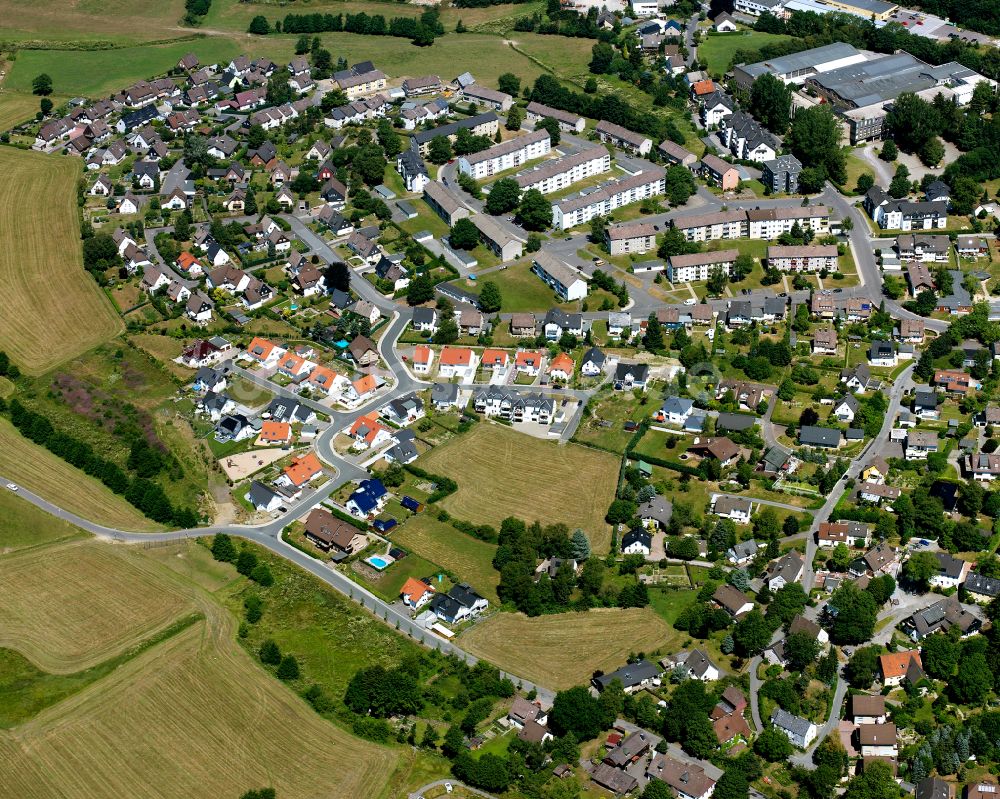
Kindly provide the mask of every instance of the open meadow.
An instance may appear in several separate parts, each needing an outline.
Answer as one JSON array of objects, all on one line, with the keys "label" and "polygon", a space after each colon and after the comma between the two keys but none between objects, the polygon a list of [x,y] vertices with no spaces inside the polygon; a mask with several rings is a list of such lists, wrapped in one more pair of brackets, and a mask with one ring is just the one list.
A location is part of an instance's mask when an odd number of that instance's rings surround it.
[{"label": "open meadow", "polygon": [[80,530],[67,522],[55,518],[19,498],[11,492],[3,491],[0,495],[0,556],[19,550],[83,536]]},{"label": "open meadow", "polygon": [[496,546],[480,540],[459,531],[447,523],[439,521],[428,511],[411,518],[392,532],[391,537],[393,541],[454,574],[458,580],[467,582],[493,603],[499,602],[496,591],[500,575],[492,566],[492,560],[496,551]]},{"label": "open meadow", "polygon": [[519,613],[497,613],[460,636],[460,644],[470,652],[516,674],[554,689],[565,689],[588,681],[595,670],[610,671],[624,665],[629,654],[639,652],[651,653],[664,645],[674,631],[649,607],[638,609],[597,609],[582,613],[564,613],[531,618]]},{"label": "open meadow", "polygon": [[698,60],[708,63],[708,73],[722,75],[729,69],[731,58],[739,50],[757,49],[765,45],[787,40],[793,37],[782,34],[774,34],[756,31],[741,31],[737,34],[713,35],[704,37],[698,47]]},{"label": "open meadow", "polygon": [[27,3],[22,0],[0,0],[0,19],[4,20],[2,38],[7,41],[54,42],[97,42],[118,43],[128,41],[145,41],[179,37],[194,31],[178,26],[184,12],[184,0],[159,0],[155,4],[143,0],[46,0],[42,2]]},{"label": "open meadow", "polygon": [[474,426],[470,432],[456,437],[421,457],[419,465],[431,472],[450,477],[458,482],[458,490],[439,503],[456,517],[476,523],[486,523],[496,526],[507,516],[518,516],[530,523],[538,519],[542,524],[565,523],[571,530],[580,527],[587,533],[594,551],[603,555],[610,548],[610,529],[604,518],[615,492],[619,463],[613,455],[572,444],[562,445],[523,434],[501,425],[484,422]]},{"label": "open meadow", "polygon": [[4,245],[0,253],[0,277],[6,290],[0,294],[0,347],[28,374],[40,374],[116,335],[123,327],[110,302],[83,268],[76,205],[76,185],[81,169],[80,159],[58,158],[5,148],[0,151],[0,172],[5,178],[0,185],[0,240]]},{"label": "open meadow", "polygon": [[[383,795],[399,757],[395,751],[358,739],[320,717],[288,687],[266,672],[236,641],[236,619],[209,594],[237,578],[233,566],[215,563],[203,546],[183,543],[147,551],[88,541],[68,541],[0,556],[0,580],[7,590],[0,614],[0,648],[0,669],[0,781],[4,794],[36,799],[54,796],[84,799],[95,796],[206,797],[236,796],[251,788],[273,786],[280,796],[339,798]],[[57,666],[76,671],[61,675]]]}]

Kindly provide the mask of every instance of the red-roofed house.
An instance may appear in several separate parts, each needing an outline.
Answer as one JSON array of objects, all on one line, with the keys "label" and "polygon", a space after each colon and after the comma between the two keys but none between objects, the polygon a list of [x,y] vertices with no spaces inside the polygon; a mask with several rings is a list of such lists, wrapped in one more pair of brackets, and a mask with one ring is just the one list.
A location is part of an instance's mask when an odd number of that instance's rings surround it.
[{"label": "red-roofed house", "polygon": [[571,357],[565,353],[559,353],[550,363],[548,369],[548,373],[551,378],[556,380],[569,381],[572,377],[575,367],[575,363]]},{"label": "red-roofed house", "polygon": [[377,389],[377,383],[373,375],[366,375],[352,383],[353,392],[356,396],[358,401],[365,400],[373,397]]},{"label": "red-roofed house", "polygon": [[483,369],[492,369],[494,373],[506,371],[510,363],[509,353],[504,350],[491,348],[488,348],[483,351],[481,360]]},{"label": "red-roofed house", "polygon": [[277,370],[297,383],[299,383],[306,379],[316,365],[314,363],[292,352],[286,352],[278,361]]},{"label": "red-roofed house", "polygon": [[262,446],[285,445],[291,441],[292,433],[291,426],[287,423],[268,420],[262,422],[261,431],[257,440],[257,444]]},{"label": "red-roofed house", "polygon": [[544,353],[540,351],[522,351],[516,352],[515,363],[515,367],[518,372],[529,375],[534,376],[539,374],[544,356]]},{"label": "red-roofed house", "polygon": [[285,468],[282,474],[276,479],[276,483],[285,486],[301,489],[313,480],[322,475],[322,467],[319,460],[315,454],[311,452],[293,459],[290,465]]},{"label": "red-roofed house", "polygon": [[414,373],[425,374],[430,372],[434,357],[434,352],[429,346],[422,344],[415,346],[412,361]]},{"label": "red-roofed house", "polygon": [[250,358],[267,367],[272,367],[276,366],[280,358],[286,353],[285,349],[264,338],[256,337],[250,343],[246,350],[246,355]]},{"label": "red-roofed house", "polygon": [[311,389],[318,392],[323,395],[328,395],[333,391],[339,376],[335,371],[325,366],[318,365],[313,368],[308,377],[306,382]]},{"label": "red-roofed house", "polygon": [[406,606],[415,610],[418,609],[431,600],[434,594],[434,589],[429,585],[420,580],[411,577],[407,579],[400,591],[400,596]]},{"label": "red-roofed house", "polygon": [[183,252],[177,257],[176,264],[179,270],[193,277],[197,277],[205,273],[202,266],[195,256],[188,252]]},{"label": "red-roofed house", "polygon": [[439,357],[439,375],[445,378],[458,377],[465,382],[473,382],[478,364],[477,355],[470,348],[445,346],[442,350]]},{"label": "red-roofed house", "polygon": [[390,429],[378,421],[378,411],[373,411],[356,419],[348,432],[355,442],[354,446],[359,449],[365,449],[376,448],[390,441],[392,437]]}]

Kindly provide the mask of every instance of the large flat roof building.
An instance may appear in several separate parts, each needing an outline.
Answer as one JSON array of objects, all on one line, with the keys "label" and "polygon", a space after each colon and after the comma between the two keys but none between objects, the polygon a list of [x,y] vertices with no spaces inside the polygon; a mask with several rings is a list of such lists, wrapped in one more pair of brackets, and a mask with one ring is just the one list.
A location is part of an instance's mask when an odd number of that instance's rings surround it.
[{"label": "large flat roof building", "polygon": [[787,83],[801,84],[811,76],[865,61],[865,55],[850,44],[839,42],[748,65],[739,65],[734,68],[734,77],[740,85],[747,87],[763,74],[771,74]]}]

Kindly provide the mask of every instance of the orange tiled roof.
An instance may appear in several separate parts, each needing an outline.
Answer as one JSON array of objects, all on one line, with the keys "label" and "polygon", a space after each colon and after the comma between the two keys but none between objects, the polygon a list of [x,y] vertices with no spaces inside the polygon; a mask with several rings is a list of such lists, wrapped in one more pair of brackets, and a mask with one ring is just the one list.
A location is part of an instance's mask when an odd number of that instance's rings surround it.
[{"label": "orange tiled roof", "polygon": [[921,657],[919,651],[915,650],[904,651],[880,655],[880,665],[884,678],[896,678],[904,676],[912,659],[915,660],[918,665],[922,667]]},{"label": "orange tiled roof", "polygon": [[429,592],[433,592],[433,588],[421,581],[411,577],[407,579],[399,593],[414,603],[420,600],[423,596]]},{"label": "orange tiled roof", "polygon": [[256,337],[250,343],[247,348],[247,354],[251,357],[258,360],[267,360],[270,355],[277,345],[267,339]]},{"label": "orange tiled roof", "polygon": [[483,366],[491,366],[495,364],[506,365],[509,360],[509,354],[505,351],[501,349],[491,348],[486,348],[482,354],[482,362]]},{"label": "orange tiled roof", "polygon": [[543,356],[542,352],[536,351],[519,351],[516,355],[516,365],[521,366],[528,366],[539,367]]},{"label": "orange tiled roof", "polygon": [[474,354],[472,350],[468,348],[445,346],[440,353],[440,362],[442,365],[463,366],[467,366],[471,364],[473,360]]},{"label": "orange tiled roof", "polygon": [[291,428],[289,423],[272,421],[268,420],[263,422],[261,427],[260,440],[267,442],[285,442],[289,440],[291,435]]},{"label": "orange tiled roof", "polygon": [[316,455],[311,452],[293,460],[289,466],[285,468],[284,473],[297,488],[307,483],[322,471],[321,465]]},{"label": "orange tiled roof", "polygon": [[575,367],[575,363],[572,358],[565,353],[560,353],[551,361],[548,372],[561,371],[571,375]]},{"label": "orange tiled roof", "polygon": [[337,372],[327,367],[316,365],[308,378],[308,382],[328,391],[332,386],[337,376]]},{"label": "orange tiled roof", "polygon": [[363,395],[375,390],[376,386],[376,382],[374,376],[370,375],[366,375],[357,380],[352,384],[358,395]]},{"label": "orange tiled roof", "polygon": [[425,364],[431,362],[432,352],[430,347],[426,345],[417,345],[414,350],[413,361],[416,363]]}]

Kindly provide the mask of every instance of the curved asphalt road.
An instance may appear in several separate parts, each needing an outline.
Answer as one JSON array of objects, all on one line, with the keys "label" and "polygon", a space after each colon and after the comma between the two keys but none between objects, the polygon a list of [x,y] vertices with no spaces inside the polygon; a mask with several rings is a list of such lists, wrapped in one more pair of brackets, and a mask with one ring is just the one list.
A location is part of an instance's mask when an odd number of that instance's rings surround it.
[{"label": "curved asphalt road", "polygon": [[[387,624],[427,647],[459,657],[472,666],[479,660],[447,639],[415,623],[407,613],[385,602],[341,573],[284,542],[280,534],[284,526],[320,500],[331,494],[337,482],[331,480],[323,488],[289,508],[288,512],[261,526],[225,525],[157,533],[137,533],[102,526],[76,515],[23,488],[18,488],[17,495],[49,514],[78,526],[105,541],[130,543],[173,541],[224,533],[252,541],[309,572],[352,600],[356,601]],[[543,702],[551,703],[556,695],[553,691],[509,673],[500,672],[525,691],[535,690]],[[0,481],[9,482],[8,478],[0,477]]]}]

